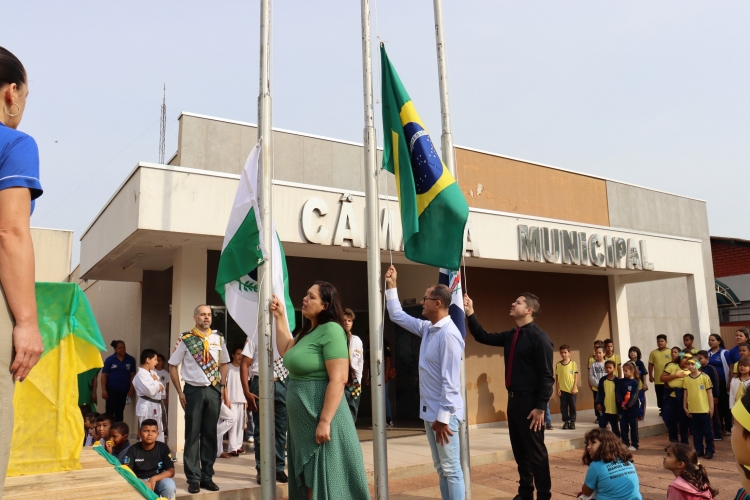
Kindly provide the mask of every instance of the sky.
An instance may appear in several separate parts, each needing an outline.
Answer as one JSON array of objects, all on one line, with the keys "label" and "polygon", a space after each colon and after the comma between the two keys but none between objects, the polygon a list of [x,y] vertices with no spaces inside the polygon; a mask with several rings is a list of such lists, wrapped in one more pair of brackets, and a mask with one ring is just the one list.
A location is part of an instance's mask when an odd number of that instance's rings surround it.
[{"label": "sky", "polygon": [[[711,235],[750,239],[750,64],[750,2],[675,0],[625,2],[528,0],[443,0],[454,140],[456,144],[706,200]],[[178,115],[183,111],[255,123],[257,119],[259,48],[259,1],[132,0],[125,2],[27,0],[13,3],[13,11],[0,28],[0,45],[18,55],[29,74],[30,95],[21,128],[39,142],[44,195],[37,201],[32,226],[74,230],[74,267],[79,259],[79,237],[139,161],[158,161],[159,123],[164,83],[167,87],[166,159],[177,150]],[[360,3],[354,0],[273,1],[272,52],[273,126],[362,143],[363,117]],[[440,110],[432,1],[372,0],[372,24],[376,94],[380,91],[377,46],[381,39],[436,144],[440,142]],[[380,107],[376,102],[378,135]]]}]

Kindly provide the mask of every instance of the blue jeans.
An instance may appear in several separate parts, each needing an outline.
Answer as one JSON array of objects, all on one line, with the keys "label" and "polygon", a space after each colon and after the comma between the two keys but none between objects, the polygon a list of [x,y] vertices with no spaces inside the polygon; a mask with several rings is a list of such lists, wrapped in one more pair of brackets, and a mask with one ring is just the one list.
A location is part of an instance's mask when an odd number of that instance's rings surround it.
[{"label": "blue jeans", "polygon": [[438,473],[441,496],[443,500],[465,500],[465,488],[463,472],[461,467],[460,458],[460,450],[459,431],[460,421],[456,416],[450,416],[449,428],[453,433],[448,444],[444,445],[437,444],[434,431],[431,429],[433,422],[424,421],[427,436],[431,451],[434,465]]},{"label": "blue jeans", "polygon": [[[157,481],[153,492],[162,497],[166,498],[170,500],[175,496],[176,490],[176,484],[172,478],[167,478]],[[148,478],[143,480],[147,482]]]},{"label": "blue jeans", "polygon": [[545,424],[551,424],[552,420],[551,419],[550,405],[548,401],[545,412],[544,419]]}]

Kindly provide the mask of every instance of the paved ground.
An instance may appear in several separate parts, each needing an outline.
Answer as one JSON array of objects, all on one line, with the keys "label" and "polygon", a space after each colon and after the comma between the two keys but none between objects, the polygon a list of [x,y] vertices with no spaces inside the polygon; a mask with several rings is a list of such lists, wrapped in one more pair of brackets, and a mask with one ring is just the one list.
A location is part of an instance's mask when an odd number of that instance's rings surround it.
[{"label": "paved ground", "polygon": [[[664,500],[667,488],[675,476],[662,468],[662,460],[668,437],[662,435],[643,439],[635,457],[643,498]],[[517,493],[517,473],[515,461],[504,461],[498,463],[472,467],[473,500],[483,500],[511,498]],[[582,450],[577,449],[554,454],[550,456],[553,491],[553,499],[573,499],[579,491],[587,468],[581,464]],[[702,460],[709,471],[709,477],[713,485],[719,488],[720,493],[719,498],[733,498],[740,484],[729,440],[716,443],[718,451],[712,460]],[[389,497],[393,500],[419,500],[427,498],[440,498],[436,474],[428,474],[401,480],[391,480],[389,484]]]}]

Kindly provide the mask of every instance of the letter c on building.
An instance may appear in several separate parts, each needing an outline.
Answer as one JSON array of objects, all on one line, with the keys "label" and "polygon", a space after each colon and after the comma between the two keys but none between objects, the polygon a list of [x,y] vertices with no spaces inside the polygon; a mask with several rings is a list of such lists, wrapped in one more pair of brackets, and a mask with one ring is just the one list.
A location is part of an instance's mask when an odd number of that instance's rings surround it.
[{"label": "letter c on building", "polygon": [[[321,244],[331,244],[328,240],[329,230],[321,219],[324,219],[328,212],[327,204],[321,198],[310,198],[305,203],[302,209],[301,220],[303,233],[306,239],[312,243]],[[317,210],[319,217],[313,220],[313,215]]]}]

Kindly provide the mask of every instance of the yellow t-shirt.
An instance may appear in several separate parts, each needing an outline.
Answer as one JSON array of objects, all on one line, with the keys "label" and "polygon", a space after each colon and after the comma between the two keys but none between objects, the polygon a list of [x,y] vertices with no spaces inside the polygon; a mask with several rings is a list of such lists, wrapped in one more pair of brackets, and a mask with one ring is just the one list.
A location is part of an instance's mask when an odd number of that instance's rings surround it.
[{"label": "yellow t-shirt", "polygon": [[638,382],[638,387],[639,391],[642,390],[643,386],[643,384],[641,379],[639,379]]},{"label": "yellow t-shirt", "polygon": [[615,384],[613,380],[606,379],[604,382],[604,412],[607,414],[617,414],[617,409],[615,389]]},{"label": "yellow t-shirt", "polygon": [[595,360],[595,358],[594,356],[590,356],[588,360],[587,368],[591,369],[590,368],[592,364]]},{"label": "yellow t-shirt", "polygon": [[708,400],[710,392],[712,385],[710,378],[705,373],[701,373],[696,377],[689,375],[682,379],[684,383],[684,387],[687,392],[687,401],[688,411],[692,414],[708,414],[710,409]]},{"label": "yellow t-shirt", "polygon": [[[613,353],[610,357],[604,356],[605,361],[606,361],[610,360],[615,362],[616,366],[620,366],[621,362],[619,354]],[[616,374],[617,370],[615,370]]]},{"label": "yellow t-shirt", "polygon": [[[664,369],[664,373],[666,373],[669,375],[674,375],[677,371],[682,371],[687,374],[685,378],[680,378],[667,382],[668,387],[675,389],[680,389],[684,388],[684,383],[683,383],[689,372],[688,370],[681,370],[678,363],[669,363]],[[670,397],[677,397],[673,392]]]},{"label": "yellow t-shirt", "polygon": [[698,354],[697,353],[700,351],[696,348],[692,348],[689,352],[694,356]]},{"label": "yellow t-shirt", "polygon": [[733,373],[736,374],[738,373],[738,362],[735,362],[733,366]]},{"label": "yellow t-shirt", "polygon": [[571,393],[575,380],[575,374],[578,373],[577,365],[575,361],[570,360],[565,366],[561,361],[556,364],[556,374],[560,391]]},{"label": "yellow t-shirt", "polygon": [[654,350],[650,353],[648,363],[654,366],[654,385],[663,385],[660,379],[666,365],[671,362],[671,349],[668,348],[663,350]]}]

